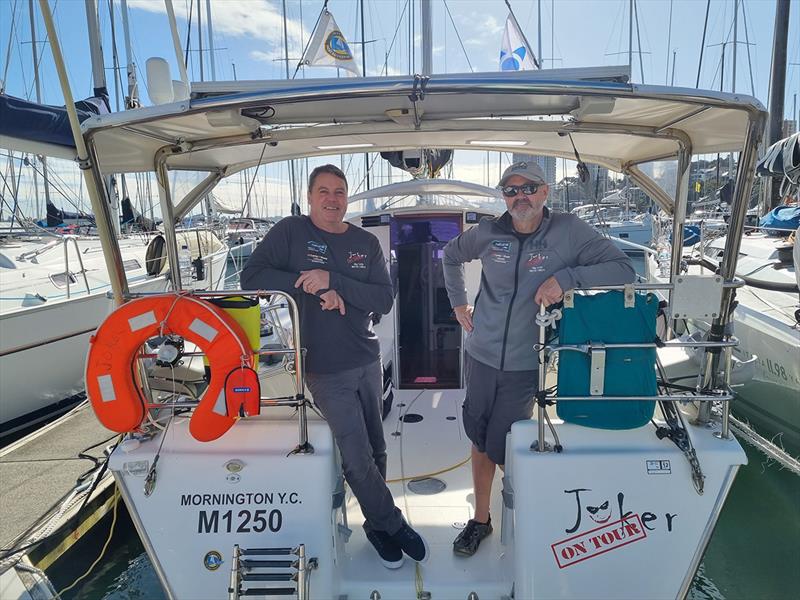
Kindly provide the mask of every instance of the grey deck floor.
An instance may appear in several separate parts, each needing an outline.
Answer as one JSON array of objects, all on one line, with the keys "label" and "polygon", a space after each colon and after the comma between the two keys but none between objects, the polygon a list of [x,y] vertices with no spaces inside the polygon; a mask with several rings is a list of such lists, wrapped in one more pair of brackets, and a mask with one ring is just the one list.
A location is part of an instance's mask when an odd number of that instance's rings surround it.
[{"label": "grey deck floor", "polygon": [[[8,548],[10,544],[33,525],[73,489],[79,476],[94,465],[90,460],[78,458],[78,454],[86,448],[110,438],[113,434],[100,424],[88,404],[83,404],[63,417],[40,430],[0,450],[0,548]],[[94,457],[102,457],[105,444],[101,444],[85,453]]]}]

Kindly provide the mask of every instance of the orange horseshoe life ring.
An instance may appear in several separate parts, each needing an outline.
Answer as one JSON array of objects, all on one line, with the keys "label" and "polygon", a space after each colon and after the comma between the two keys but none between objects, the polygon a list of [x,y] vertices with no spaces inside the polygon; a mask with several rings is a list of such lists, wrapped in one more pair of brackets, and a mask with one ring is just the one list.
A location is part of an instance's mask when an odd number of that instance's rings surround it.
[{"label": "orange horseshoe life ring", "polygon": [[233,426],[242,401],[226,393],[226,378],[235,370],[253,367],[253,355],[245,332],[231,316],[210,303],[187,295],[165,294],[136,299],[123,305],[110,314],[91,338],[85,373],[86,389],[94,411],[101,423],[111,430],[122,433],[135,430],[145,418],[147,401],[141,389],[139,372],[135,364],[137,354],[146,340],[159,335],[176,334],[197,345],[206,355],[210,363],[211,380],[191,418],[189,426],[192,436],[199,441],[210,441],[218,438]]}]

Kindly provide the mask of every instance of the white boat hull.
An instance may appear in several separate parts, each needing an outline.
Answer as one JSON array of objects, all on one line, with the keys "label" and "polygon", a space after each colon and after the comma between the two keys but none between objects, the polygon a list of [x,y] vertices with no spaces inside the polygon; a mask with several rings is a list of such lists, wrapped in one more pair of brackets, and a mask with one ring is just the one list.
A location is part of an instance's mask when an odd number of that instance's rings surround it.
[{"label": "white boat hull", "polygon": [[[160,435],[147,441],[128,441],[114,452],[109,463],[167,595],[176,598],[222,598],[227,593],[234,544],[244,549],[305,546],[306,555],[317,559],[319,567],[310,574],[309,598],[369,598],[376,589],[383,598],[416,598],[419,588],[435,598],[468,598],[473,591],[480,598],[643,598],[675,598],[691,581],[737,468],[746,459],[736,440],[719,440],[710,429],[690,429],[706,479],[705,495],[695,493],[687,460],[672,442],[657,439],[652,425],[629,431],[603,431],[556,423],[566,450],[561,454],[538,454],[530,448],[536,436],[536,421],[519,422],[510,433],[506,496],[513,509],[503,507],[500,478],[495,478],[492,512],[495,529],[471,559],[453,555],[452,541],[473,513],[469,441],[464,435],[459,413],[465,390],[395,390],[395,407],[385,423],[390,489],[407,520],[427,539],[432,556],[418,571],[409,559],[401,569],[386,570],[363,533],[361,508],[348,491],[344,501],[338,461],[327,424],[312,417],[308,428],[314,454],[290,455],[297,442],[297,421],[267,409],[261,417],[240,420],[227,435],[209,444],[191,440],[186,418],[177,418],[168,428],[159,459],[156,486],[149,497],[144,494],[145,478],[161,442]],[[596,515],[612,533],[621,508],[638,527],[629,544],[619,543],[566,566],[560,550],[573,535],[603,535],[585,511],[575,532],[567,532],[577,521],[576,489],[582,489],[581,503],[609,503]],[[407,482],[430,475],[443,484],[439,493],[413,493]],[[406,413],[420,415],[422,420],[406,423],[399,418]],[[586,461],[587,451],[597,452],[597,460]]]}]

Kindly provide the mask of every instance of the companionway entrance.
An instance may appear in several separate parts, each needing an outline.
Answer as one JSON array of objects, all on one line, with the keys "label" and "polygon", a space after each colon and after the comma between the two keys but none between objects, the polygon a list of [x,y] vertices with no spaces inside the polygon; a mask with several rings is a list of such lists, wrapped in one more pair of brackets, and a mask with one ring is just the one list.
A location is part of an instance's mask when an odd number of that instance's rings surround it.
[{"label": "companionway entrance", "polygon": [[442,266],[443,249],[446,243],[461,232],[463,215],[459,214],[416,215],[397,216],[391,222],[391,242],[393,261],[393,277],[398,291],[397,300],[399,359],[399,382],[401,388],[460,388],[461,348],[461,331],[450,305],[445,287]]}]

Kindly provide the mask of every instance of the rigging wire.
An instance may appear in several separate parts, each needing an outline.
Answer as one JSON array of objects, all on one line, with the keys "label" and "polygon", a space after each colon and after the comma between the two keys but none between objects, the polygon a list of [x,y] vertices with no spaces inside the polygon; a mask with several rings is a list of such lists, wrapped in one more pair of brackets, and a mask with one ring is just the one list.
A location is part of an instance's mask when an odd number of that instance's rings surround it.
[{"label": "rigging wire", "polygon": [[0,93],[5,93],[5,87],[7,79],[8,70],[10,65],[12,52],[12,40],[14,36],[16,25],[15,23],[18,0],[14,0],[14,4],[11,11],[11,20],[8,43],[7,45],[6,56],[2,79],[0,81],[2,88],[0,88]]},{"label": "rigging wire", "polygon": [[703,29],[703,33],[701,42],[697,74],[696,83],[695,87],[699,89],[702,64],[706,38],[711,0],[707,0],[704,24]]},{"label": "rigging wire", "polygon": [[386,52],[386,57],[385,61],[384,66],[380,74],[383,75],[388,72],[388,57],[391,53],[398,35],[400,27],[401,27],[403,18],[408,7],[410,0],[406,0],[399,18],[397,20],[397,25],[394,32],[391,42]]},{"label": "rigging wire", "polygon": [[[446,0],[442,0],[445,8],[452,24],[458,40],[466,59],[470,69],[470,71],[474,73],[474,70],[470,61],[459,32],[457,27],[455,23],[448,5]],[[541,57],[538,58],[541,60]]]},{"label": "rigging wire", "polygon": [[747,11],[745,5],[744,0],[741,0],[742,12],[744,20],[745,40],[747,52],[748,64],[751,89],[751,94],[754,98],[756,95],[755,90],[751,56],[749,38],[747,15]]}]

